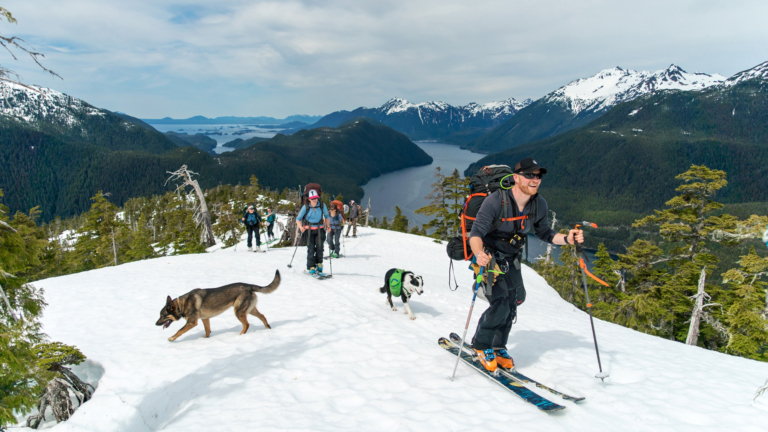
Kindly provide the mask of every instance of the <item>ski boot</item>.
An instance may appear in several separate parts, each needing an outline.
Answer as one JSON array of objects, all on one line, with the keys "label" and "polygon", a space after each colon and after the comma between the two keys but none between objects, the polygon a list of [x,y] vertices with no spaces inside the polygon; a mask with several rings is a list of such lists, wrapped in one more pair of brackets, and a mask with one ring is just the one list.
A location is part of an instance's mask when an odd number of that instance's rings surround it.
[{"label": "ski boot", "polygon": [[316,277],[317,275],[317,271],[315,267],[313,267],[311,268],[303,271],[307,274],[311,276]]},{"label": "ski boot", "polygon": [[509,354],[506,349],[502,348],[497,348],[499,349],[494,349],[494,353],[496,357],[496,362],[498,366],[504,369],[510,370],[514,370],[514,362],[512,358]]},{"label": "ski boot", "polygon": [[322,265],[318,265],[316,269],[316,273],[315,273],[317,277],[326,277],[327,275],[323,273],[322,269]]},{"label": "ski boot", "polygon": [[254,250],[253,249],[250,245],[248,248],[249,253],[250,252]]},{"label": "ski boot", "polygon": [[475,349],[475,351],[481,364],[490,372],[495,373],[497,368],[497,364],[496,357],[492,349],[483,350]]},{"label": "ski boot", "polygon": [[336,254],[335,252],[331,254],[331,257],[335,259],[338,259],[339,258],[338,254]]}]

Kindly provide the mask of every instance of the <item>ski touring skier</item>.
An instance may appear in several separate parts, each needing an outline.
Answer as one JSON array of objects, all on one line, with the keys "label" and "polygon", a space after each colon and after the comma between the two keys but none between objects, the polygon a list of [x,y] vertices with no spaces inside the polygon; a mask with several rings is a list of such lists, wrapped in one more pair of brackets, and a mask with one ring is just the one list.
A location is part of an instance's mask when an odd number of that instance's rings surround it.
[{"label": "ski touring skier", "polygon": [[348,218],[348,224],[346,232],[345,237],[349,237],[350,228],[352,228],[353,233],[352,237],[356,239],[357,226],[357,222],[360,215],[359,207],[354,200],[350,200],[349,207],[350,208]]},{"label": "ski touring skier", "polygon": [[328,219],[330,230],[328,238],[329,252],[331,258],[339,258],[341,246],[340,240],[343,229],[343,225],[344,219],[339,210],[337,205],[332,204],[329,212],[330,216]]},{"label": "ski touring skier", "polygon": [[499,366],[506,369],[514,369],[514,361],[507,351],[506,346],[512,325],[517,315],[517,308],[525,301],[525,291],[521,271],[521,254],[528,233],[532,230],[540,240],[556,245],[572,245],[576,242],[583,243],[584,239],[582,230],[571,229],[567,235],[558,233],[549,226],[547,201],[538,194],[543,177],[548,171],[531,158],[526,158],[516,164],[513,173],[514,187],[495,190],[483,201],[469,234],[469,245],[474,256],[472,266],[477,274],[481,267],[488,269],[488,284],[486,294],[490,305],[480,318],[472,342],[472,346],[484,367],[493,373]]},{"label": "ski touring skier", "polygon": [[307,256],[306,273],[315,277],[325,278],[327,275],[323,273],[323,244],[326,238],[326,233],[330,228],[328,221],[330,215],[325,204],[320,201],[321,187],[316,184],[307,184],[305,198],[306,203],[302,207],[297,217],[302,235],[307,234]]},{"label": "ski touring skier", "polygon": [[255,234],[256,248],[255,252],[262,252],[260,247],[261,245],[259,226],[263,223],[260,216],[253,205],[248,205],[243,212],[242,222],[246,227],[248,236],[247,239],[247,243],[248,251],[253,251],[252,244],[252,239]]},{"label": "ski touring skier", "polygon": [[271,242],[274,238],[274,227],[276,219],[276,215],[274,211],[269,207],[267,210],[266,220],[265,224],[267,228],[267,242]]}]

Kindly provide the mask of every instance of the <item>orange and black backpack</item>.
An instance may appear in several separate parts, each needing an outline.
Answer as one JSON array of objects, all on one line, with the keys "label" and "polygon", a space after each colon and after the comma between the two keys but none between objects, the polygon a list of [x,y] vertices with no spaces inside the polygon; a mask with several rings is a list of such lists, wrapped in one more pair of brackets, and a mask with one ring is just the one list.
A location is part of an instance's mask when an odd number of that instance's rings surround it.
[{"label": "orange and black backpack", "polygon": [[[447,252],[449,257],[454,260],[471,260],[473,255],[468,242],[472,226],[485,199],[498,189],[509,189],[515,184],[512,177],[513,171],[508,165],[490,165],[482,168],[471,177],[469,186],[470,192],[466,199],[460,214],[461,220],[461,235],[451,238],[447,246]],[[503,222],[521,220],[522,225],[529,216],[507,217],[509,205],[505,202],[503,193],[502,202],[502,213],[493,224],[490,231],[495,230]]]}]

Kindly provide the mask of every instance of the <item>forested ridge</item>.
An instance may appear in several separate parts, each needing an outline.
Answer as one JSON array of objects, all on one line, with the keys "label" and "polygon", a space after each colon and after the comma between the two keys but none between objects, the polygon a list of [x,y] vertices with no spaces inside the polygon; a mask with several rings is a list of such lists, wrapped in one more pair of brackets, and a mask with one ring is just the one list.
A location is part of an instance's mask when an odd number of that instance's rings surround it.
[{"label": "forested ridge", "polygon": [[675,175],[693,164],[702,165],[729,172],[729,185],[718,192],[718,198],[728,204],[768,201],[768,82],[758,79],[746,81],[731,87],[720,86],[699,92],[668,91],[645,96],[616,106],[603,116],[584,127],[487,156],[469,167],[464,174],[469,175],[482,166],[497,163],[512,165],[526,157],[532,157],[548,170],[540,191],[565,220],[594,220],[603,224],[627,226],[640,216],[660,207],[673,196]]},{"label": "forested ridge", "polygon": [[99,190],[110,193],[113,202],[119,206],[132,197],[162,194],[170,189],[164,184],[168,171],[173,171],[185,164],[192,170],[199,173],[201,186],[207,188],[223,184],[247,184],[251,175],[256,175],[266,187],[281,189],[311,182],[320,182],[330,190],[352,198],[359,198],[364,194],[360,185],[376,176],[399,169],[431,163],[431,158],[402,134],[382,125],[372,125],[365,121],[334,128],[323,128],[301,132],[291,136],[280,135],[247,148],[215,156],[191,147],[178,148],[158,132],[158,140],[148,140],[148,151],[141,150],[142,137],[155,136],[152,132],[137,126],[125,127],[126,122],[116,116],[111,116],[122,121],[123,134],[108,126],[90,127],[88,139],[75,139],[73,134],[52,133],[49,127],[36,128],[14,120],[5,119],[0,124],[0,163],[4,167],[0,174],[0,185],[6,192],[6,203],[13,212],[40,206],[42,221],[52,220],[55,216],[66,217],[86,211],[90,206],[90,198]]}]

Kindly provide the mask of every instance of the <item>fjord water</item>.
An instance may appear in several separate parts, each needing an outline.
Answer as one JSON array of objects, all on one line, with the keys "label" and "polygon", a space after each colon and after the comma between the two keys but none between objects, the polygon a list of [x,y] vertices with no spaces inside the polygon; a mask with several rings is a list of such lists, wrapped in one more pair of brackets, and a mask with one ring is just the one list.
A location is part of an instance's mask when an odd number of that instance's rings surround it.
[{"label": "fjord water", "polygon": [[[430,221],[432,217],[414,213],[416,210],[429,204],[429,200],[424,198],[430,194],[435,178],[435,168],[440,167],[443,175],[451,175],[454,169],[458,169],[461,176],[467,167],[485,155],[461,149],[457,146],[430,142],[416,142],[417,145],[433,158],[433,163],[427,166],[409,168],[389,173],[373,179],[363,186],[364,194],[361,204],[364,208],[371,202],[371,216],[380,218],[386,215],[390,222],[396,213],[395,206],[399,207],[410,222],[410,226],[422,225]],[[546,255],[546,244],[530,234],[528,241],[528,257],[532,262],[537,257]],[[555,247],[552,252],[554,259],[559,263],[560,248]],[[588,259],[594,262],[594,252],[587,251]],[[546,186],[542,189],[542,194],[546,199]],[[588,263],[589,268],[593,267]]]},{"label": "fjord water", "polygon": [[280,130],[267,127],[258,127],[263,125],[225,124],[222,125],[202,124],[152,124],[154,128],[163,133],[171,131],[183,134],[195,135],[199,133],[207,136],[217,141],[217,146],[213,151],[217,153],[221,153],[234,150],[231,148],[224,147],[221,145],[238,138],[245,140],[255,137],[271,138],[277,134]]},{"label": "fjord water", "polygon": [[361,204],[364,208],[371,202],[371,216],[380,218],[386,216],[391,221],[395,214],[395,206],[399,207],[412,225],[421,225],[430,221],[433,217],[413,213],[418,209],[430,203],[425,197],[429,195],[435,181],[434,174],[437,167],[441,167],[443,175],[449,175],[457,168],[462,176],[465,169],[472,163],[483,157],[484,155],[461,149],[457,146],[430,142],[416,142],[417,145],[433,158],[433,163],[426,166],[409,168],[386,174],[371,180],[363,186],[364,194]]}]

